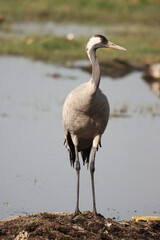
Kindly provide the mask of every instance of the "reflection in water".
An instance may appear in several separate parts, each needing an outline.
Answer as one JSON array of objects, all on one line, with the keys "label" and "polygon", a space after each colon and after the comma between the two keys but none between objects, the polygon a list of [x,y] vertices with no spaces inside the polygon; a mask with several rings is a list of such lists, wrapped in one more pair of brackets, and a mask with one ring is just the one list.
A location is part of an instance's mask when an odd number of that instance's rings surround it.
[{"label": "reflection in water", "polygon": [[[63,102],[67,94],[79,84],[89,79],[89,75],[79,69],[68,68],[44,64],[40,62],[32,62],[24,58],[12,57],[0,57],[0,64],[0,144],[1,148],[0,155],[0,190],[1,194],[0,205],[0,219],[5,218],[11,215],[17,215],[45,211],[74,211],[76,185],[75,180],[76,171],[71,168],[63,141],[64,137],[61,120],[61,114]],[[108,217],[113,217],[126,220],[134,215],[160,215],[159,171],[160,173],[159,151],[160,105],[159,100],[149,89],[146,83],[141,80],[141,74],[136,72],[118,81],[114,81],[108,77],[102,77],[101,88],[108,96],[111,107],[111,116],[107,130],[102,139],[102,148],[97,153],[95,178],[96,184],[97,207],[99,212]],[[92,210],[92,204],[90,182],[90,173],[82,165],[81,178],[80,206],[82,210]],[[54,73],[59,75],[50,77]]]},{"label": "reflection in water", "polygon": [[156,64],[151,65],[146,72],[143,77],[145,81],[149,84],[152,91],[159,97],[160,97],[160,63],[156,63]]},{"label": "reflection in water", "polygon": [[151,85],[151,89],[152,89],[154,93],[155,91],[155,93],[159,98],[160,96],[160,81],[154,81]]},{"label": "reflection in water", "polygon": [[[144,71],[146,70],[146,66],[142,64],[143,65],[132,63],[130,63],[124,60],[117,59],[113,59],[113,60],[101,63],[101,69],[102,75],[111,77],[116,79],[120,77],[124,77],[130,73],[137,71]],[[88,72],[91,72],[91,66],[89,65],[80,66],[82,69]]]},{"label": "reflection in water", "polygon": [[159,97],[160,97],[160,81],[156,80],[151,80],[153,81],[147,81],[149,85],[151,90]]}]

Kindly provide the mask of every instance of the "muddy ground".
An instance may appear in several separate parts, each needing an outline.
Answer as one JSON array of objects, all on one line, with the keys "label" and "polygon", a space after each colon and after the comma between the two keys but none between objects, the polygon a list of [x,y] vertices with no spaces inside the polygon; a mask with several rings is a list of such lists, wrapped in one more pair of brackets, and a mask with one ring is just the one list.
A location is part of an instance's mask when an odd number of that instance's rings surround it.
[{"label": "muddy ground", "polygon": [[72,219],[72,214],[66,213],[43,213],[20,216],[13,219],[11,219],[0,221],[0,240],[21,240],[26,239],[33,240],[54,240],[52,239],[61,240],[79,240],[84,239],[91,240],[109,240],[128,239],[126,240],[135,239],[141,240],[143,239],[147,240],[152,239],[160,240],[160,221],[148,221],[150,222],[142,221],[137,222],[135,221],[119,221],[117,222],[111,219],[105,218],[102,215],[97,218],[93,217],[90,212],[83,212],[83,214],[79,215]]}]

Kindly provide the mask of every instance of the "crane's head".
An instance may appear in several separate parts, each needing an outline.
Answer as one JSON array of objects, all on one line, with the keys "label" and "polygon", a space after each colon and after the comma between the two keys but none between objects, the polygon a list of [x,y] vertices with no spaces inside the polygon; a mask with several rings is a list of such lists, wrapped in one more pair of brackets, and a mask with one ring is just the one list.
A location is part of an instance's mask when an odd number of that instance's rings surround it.
[{"label": "crane's head", "polygon": [[93,37],[89,38],[88,42],[87,40],[86,49],[88,53],[91,50],[95,50],[99,48],[113,48],[121,50],[126,50],[126,49],[120,46],[115,44],[108,40],[103,36],[98,34],[99,35],[94,35]]}]

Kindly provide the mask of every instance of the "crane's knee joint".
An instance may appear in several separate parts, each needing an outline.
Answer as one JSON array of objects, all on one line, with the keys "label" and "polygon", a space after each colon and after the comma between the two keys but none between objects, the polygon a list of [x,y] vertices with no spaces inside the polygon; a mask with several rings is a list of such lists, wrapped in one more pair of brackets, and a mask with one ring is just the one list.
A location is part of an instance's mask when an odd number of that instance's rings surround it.
[{"label": "crane's knee joint", "polygon": [[93,173],[94,173],[95,169],[94,163],[92,162],[91,161],[90,168],[90,172]]},{"label": "crane's knee joint", "polygon": [[78,161],[76,161],[76,170],[79,171],[80,171],[80,162]]}]

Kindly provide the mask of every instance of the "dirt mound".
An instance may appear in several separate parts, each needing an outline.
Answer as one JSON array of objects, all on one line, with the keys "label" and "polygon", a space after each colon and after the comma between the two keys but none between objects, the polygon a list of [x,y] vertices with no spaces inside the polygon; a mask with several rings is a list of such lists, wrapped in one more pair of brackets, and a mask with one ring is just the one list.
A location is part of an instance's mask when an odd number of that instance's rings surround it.
[{"label": "dirt mound", "polygon": [[128,239],[126,240],[135,239],[143,239],[147,240],[152,239],[160,239],[160,221],[148,221],[150,222],[142,221],[138,222],[134,221],[119,221],[117,222],[111,219],[107,219],[102,216],[96,218],[92,216],[91,212],[83,212],[83,214],[79,215],[72,219],[72,214],[66,213],[43,213],[28,215],[21,216],[11,219],[0,221],[0,240],[21,240],[25,239],[32,240],[54,240],[52,239],[61,240],[79,240],[83,239],[100,240],[109,240]]}]

